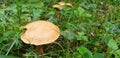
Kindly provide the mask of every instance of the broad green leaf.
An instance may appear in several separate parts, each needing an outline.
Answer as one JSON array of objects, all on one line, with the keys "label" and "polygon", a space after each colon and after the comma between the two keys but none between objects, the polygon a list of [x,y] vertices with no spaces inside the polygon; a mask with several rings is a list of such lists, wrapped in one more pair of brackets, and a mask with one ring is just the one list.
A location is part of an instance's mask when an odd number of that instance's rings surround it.
[{"label": "broad green leaf", "polygon": [[95,8],[98,6],[95,4],[89,4],[89,6],[87,7]]},{"label": "broad green leaf", "polygon": [[0,0],[0,3],[4,3],[4,0]]},{"label": "broad green leaf", "polygon": [[88,58],[86,57],[91,58],[94,56],[92,56],[92,52],[85,47],[83,46],[80,47],[79,46],[77,50],[81,53],[79,54],[83,55],[84,58]]},{"label": "broad green leaf", "polygon": [[115,53],[120,56],[120,49],[115,52]]},{"label": "broad green leaf", "polygon": [[101,53],[95,53],[93,56],[93,58],[104,58],[104,55]]},{"label": "broad green leaf", "polygon": [[112,48],[113,50],[117,50],[118,48],[118,46],[115,40],[111,39],[110,39],[108,43],[108,47]]},{"label": "broad green leaf", "polygon": [[57,24],[58,22],[55,18],[51,17],[47,20],[49,21]]},{"label": "broad green leaf", "polygon": [[81,40],[88,41],[88,37],[86,36],[85,36],[84,32],[78,32],[78,35],[76,35],[77,39],[77,40]]},{"label": "broad green leaf", "polygon": [[81,58],[81,56],[78,52],[74,52],[73,54],[74,58]]},{"label": "broad green leaf", "polygon": [[10,6],[6,8],[6,10],[10,10],[16,13],[17,12],[16,7],[17,7],[16,4],[11,4]]},{"label": "broad green leaf", "polygon": [[94,58],[88,53],[84,53],[83,58]]},{"label": "broad green leaf", "polygon": [[82,15],[85,11],[83,8],[79,7],[75,10],[74,9],[74,13],[79,17],[82,16]]},{"label": "broad green leaf", "polygon": [[70,40],[75,38],[75,34],[72,32],[67,30],[65,31],[64,31],[61,33],[65,38]]},{"label": "broad green leaf", "polygon": [[111,40],[109,39],[112,39],[112,36],[109,34],[100,34],[101,38],[102,36],[102,41],[105,41],[103,42],[107,43]]},{"label": "broad green leaf", "polygon": [[84,17],[91,17],[92,15],[88,13],[84,13],[83,16]]},{"label": "broad green leaf", "polygon": [[78,6],[78,10],[77,8],[79,15],[80,15],[84,13],[85,11],[83,8],[79,7]]},{"label": "broad green leaf", "polygon": [[36,19],[37,19],[41,16],[42,10],[39,10],[33,9],[33,18]]},{"label": "broad green leaf", "polygon": [[49,12],[44,16],[46,17],[50,17],[54,16],[55,12],[53,11]]},{"label": "broad green leaf", "polygon": [[120,37],[116,39],[116,42],[120,44]]}]

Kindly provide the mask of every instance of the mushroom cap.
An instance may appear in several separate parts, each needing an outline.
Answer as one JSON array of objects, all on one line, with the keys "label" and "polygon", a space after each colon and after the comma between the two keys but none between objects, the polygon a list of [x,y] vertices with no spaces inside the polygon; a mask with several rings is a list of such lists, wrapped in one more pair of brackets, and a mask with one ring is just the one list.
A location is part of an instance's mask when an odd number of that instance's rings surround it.
[{"label": "mushroom cap", "polygon": [[67,6],[72,7],[74,6],[70,3],[66,3]]},{"label": "mushroom cap", "polygon": [[70,3],[66,3],[62,1],[63,2],[59,2],[59,3],[52,6],[54,8],[58,10],[62,10],[63,5],[64,6],[72,7],[74,6]]},{"label": "mushroom cap", "polygon": [[24,32],[21,36],[21,40],[25,43],[28,44],[39,45],[48,44],[53,42],[58,38],[60,34],[60,30],[59,30],[58,26],[54,25],[54,24],[48,21],[38,20],[40,21],[37,21],[29,23],[21,28],[22,29],[26,29],[25,34]]},{"label": "mushroom cap", "polygon": [[58,4],[62,6],[66,5],[65,4],[64,2],[59,2]]},{"label": "mushroom cap", "polygon": [[54,5],[51,7],[58,9],[58,10],[62,10],[62,6],[57,4],[55,5]]}]

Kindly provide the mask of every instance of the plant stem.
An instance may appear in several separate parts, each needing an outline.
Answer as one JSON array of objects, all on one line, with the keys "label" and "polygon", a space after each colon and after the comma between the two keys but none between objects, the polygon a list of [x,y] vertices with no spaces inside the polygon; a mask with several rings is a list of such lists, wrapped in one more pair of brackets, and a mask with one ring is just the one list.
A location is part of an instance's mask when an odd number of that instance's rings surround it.
[{"label": "plant stem", "polygon": [[17,0],[16,1],[17,8],[16,6],[17,12],[18,21],[20,24],[21,16],[22,8],[19,2],[22,2]]},{"label": "plant stem", "polygon": [[13,41],[15,42],[13,42],[5,55],[7,56],[12,48],[16,42],[16,40]]},{"label": "plant stem", "polygon": [[41,57],[44,58],[43,53],[44,53],[42,47],[42,45],[38,45],[36,48],[36,53],[37,51],[40,55],[41,53]]}]

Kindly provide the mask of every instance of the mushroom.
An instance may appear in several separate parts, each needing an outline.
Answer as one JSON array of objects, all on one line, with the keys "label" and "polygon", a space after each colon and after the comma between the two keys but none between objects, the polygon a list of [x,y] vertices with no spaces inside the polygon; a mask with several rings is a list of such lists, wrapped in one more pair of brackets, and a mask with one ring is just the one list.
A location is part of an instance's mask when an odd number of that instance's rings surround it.
[{"label": "mushroom", "polygon": [[62,10],[62,6],[74,7],[73,6],[71,3],[66,3],[62,1],[63,2],[59,2],[59,3],[52,6],[54,8],[58,10]]},{"label": "mushroom", "polygon": [[67,6],[72,7],[74,6],[70,3],[66,3]]},{"label": "mushroom", "polygon": [[64,2],[59,2],[58,4],[62,6],[66,5],[65,4]]},{"label": "mushroom", "polygon": [[57,41],[57,37],[58,38],[60,34],[60,30],[59,30],[58,26],[57,26],[52,23],[48,21],[38,20],[40,21],[37,21],[29,23],[26,25],[22,27],[21,28],[21,29],[25,29],[26,30],[25,33],[24,32],[21,36],[21,40],[25,43],[28,44],[32,44],[36,46],[36,51],[40,53],[42,56],[42,58],[43,58],[43,52],[42,45],[51,43],[55,41],[56,39]]},{"label": "mushroom", "polygon": [[52,7],[58,10],[62,10],[62,6],[57,4],[55,5],[52,6]]}]

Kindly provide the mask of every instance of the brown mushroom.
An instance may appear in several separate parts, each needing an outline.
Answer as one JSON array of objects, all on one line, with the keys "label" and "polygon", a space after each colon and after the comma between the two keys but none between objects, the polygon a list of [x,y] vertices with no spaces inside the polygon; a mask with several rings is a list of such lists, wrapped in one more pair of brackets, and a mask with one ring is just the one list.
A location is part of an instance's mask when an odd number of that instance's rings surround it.
[{"label": "brown mushroom", "polygon": [[74,6],[70,3],[66,3],[67,6],[72,7]]},{"label": "brown mushroom", "polygon": [[62,10],[62,6],[57,4],[55,5],[52,6],[52,7],[58,10]]},{"label": "brown mushroom", "polygon": [[65,4],[64,2],[59,2],[58,4],[62,6],[66,5]]},{"label": "brown mushroom", "polygon": [[65,5],[70,7],[74,7],[73,6],[71,3],[59,2],[58,4],[61,6],[65,6]]},{"label": "brown mushroom", "polygon": [[74,6],[70,3],[66,3],[62,1],[63,2],[59,2],[59,3],[52,6],[54,8],[58,10],[62,10],[63,5],[64,6],[72,7]]},{"label": "brown mushroom", "polygon": [[[60,30],[59,30],[58,26],[57,26],[52,23],[48,21],[39,20],[39,21],[32,22],[22,27],[21,29],[26,29],[25,34],[24,32],[21,36],[21,40],[25,43],[28,44],[32,44],[37,46],[36,50],[38,50],[36,51],[40,53],[43,54],[43,50],[42,49],[42,45],[51,43],[55,41],[56,39],[57,41],[57,37],[58,38],[60,34]],[[42,54],[42,58],[43,58],[43,56]]]}]

